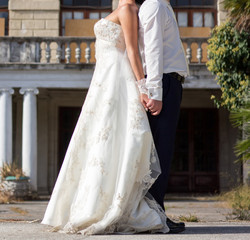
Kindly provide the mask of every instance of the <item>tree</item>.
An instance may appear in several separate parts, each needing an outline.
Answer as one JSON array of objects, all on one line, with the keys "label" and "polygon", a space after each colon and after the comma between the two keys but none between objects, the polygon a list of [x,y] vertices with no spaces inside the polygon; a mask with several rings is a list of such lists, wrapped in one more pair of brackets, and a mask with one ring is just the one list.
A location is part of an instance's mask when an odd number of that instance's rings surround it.
[{"label": "tree", "polygon": [[238,127],[242,130],[242,138],[236,143],[236,155],[244,162],[250,160],[250,53],[249,49],[250,43],[250,0],[224,0],[224,6],[229,12],[230,20],[218,27],[215,27],[212,32],[212,36],[209,40],[208,52],[209,60],[207,64],[209,71],[216,75],[216,79],[221,88],[222,93],[220,99],[216,99],[215,96],[211,96],[218,108],[219,107],[224,107],[231,111],[231,119],[234,125]]},{"label": "tree", "polygon": [[243,30],[247,32],[249,32],[250,30],[250,1],[248,0],[224,0],[223,2],[224,4],[224,8],[229,11],[230,18],[234,20],[236,29],[241,32]]},{"label": "tree", "polygon": [[234,111],[232,111],[230,117],[233,123],[233,125],[239,127],[242,131],[243,135],[241,140],[238,141],[235,148],[235,152],[237,156],[242,162],[247,162],[250,158],[250,99],[247,99],[242,107]]}]

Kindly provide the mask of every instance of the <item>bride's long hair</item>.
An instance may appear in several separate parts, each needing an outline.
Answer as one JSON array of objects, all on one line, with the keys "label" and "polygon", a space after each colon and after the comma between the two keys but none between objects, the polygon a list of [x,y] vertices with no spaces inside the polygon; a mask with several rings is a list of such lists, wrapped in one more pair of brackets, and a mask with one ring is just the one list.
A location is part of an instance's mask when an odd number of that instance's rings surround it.
[{"label": "bride's long hair", "polygon": [[135,0],[136,3],[140,5],[146,0]]}]

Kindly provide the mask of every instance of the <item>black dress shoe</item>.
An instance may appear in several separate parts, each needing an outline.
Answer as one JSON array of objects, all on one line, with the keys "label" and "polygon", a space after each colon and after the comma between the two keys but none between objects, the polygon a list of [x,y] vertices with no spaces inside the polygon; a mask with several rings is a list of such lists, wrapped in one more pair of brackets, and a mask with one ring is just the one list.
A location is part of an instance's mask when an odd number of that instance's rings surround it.
[{"label": "black dress shoe", "polygon": [[167,223],[170,223],[177,226],[184,226],[185,228],[185,223],[183,222],[175,222],[168,218],[167,219]]},{"label": "black dress shoe", "polygon": [[167,219],[167,224],[168,226],[170,231],[168,232],[171,233],[179,233],[185,231],[185,224],[183,222],[179,223],[176,223],[171,220],[168,218]]}]

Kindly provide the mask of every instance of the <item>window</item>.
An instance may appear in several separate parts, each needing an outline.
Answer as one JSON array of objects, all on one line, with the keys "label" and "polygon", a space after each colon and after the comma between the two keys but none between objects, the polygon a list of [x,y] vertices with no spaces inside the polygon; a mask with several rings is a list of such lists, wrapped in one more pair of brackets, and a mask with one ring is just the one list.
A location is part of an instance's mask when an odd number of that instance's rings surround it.
[{"label": "window", "polygon": [[3,7],[8,7],[8,0],[0,0],[0,7],[5,6]]},{"label": "window", "polygon": [[5,35],[8,35],[8,20],[9,16],[8,9],[8,1],[10,0],[0,0],[0,18],[4,18],[5,20]]},{"label": "window", "polygon": [[217,21],[216,1],[212,0],[171,0],[171,4],[173,7],[175,12],[179,27],[214,27]]},{"label": "window", "polygon": [[65,21],[68,19],[97,19],[104,18],[109,14],[111,13],[112,9],[112,0],[61,0],[61,33],[60,33],[63,37],[65,34]]},{"label": "window", "polygon": [[97,7],[102,6],[111,6],[112,2],[112,0],[62,0],[62,5],[75,6],[99,6]]},{"label": "window", "polygon": [[170,1],[172,6],[214,6],[215,3],[216,5],[216,1],[212,0],[172,0]]}]

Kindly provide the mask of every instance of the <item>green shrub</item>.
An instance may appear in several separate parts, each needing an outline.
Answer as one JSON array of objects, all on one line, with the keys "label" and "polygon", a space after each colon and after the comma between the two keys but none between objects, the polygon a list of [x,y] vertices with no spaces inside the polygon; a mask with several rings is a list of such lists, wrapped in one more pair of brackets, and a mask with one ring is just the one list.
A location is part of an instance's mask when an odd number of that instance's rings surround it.
[{"label": "green shrub", "polygon": [[182,216],[184,215],[179,216],[179,220],[185,222],[199,222],[199,220],[197,216],[195,215],[189,214],[189,216]]},{"label": "green shrub", "polygon": [[237,219],[242,220],[250,220],[250,187],[248,186],[241,186],[234,189],[233,190],[222,195],[222,199],[227,201],[231,206],[233,210],[233,215],[235,215]]},{"label": "green shrub", "polygon": [[243,31],[239,32],[235,29],[233,23],[227,21],[226,23],[214,28],[212,32],[212,36],[209,40],[208,51],[209,60],[207,63],[208,70],[212,72],[216,77],[216,82],[220,85],[222,93],[220,99],[216,99],[212,94],[211,99],[214,99],[214,101],[217,106],[218,107],[222,106],[230,110],[238,108],[244,103],[244,100],[249,93],[249,86],[250,76],[249,78],[250,65],[249,56],[250,58],[249,43],[249,33]]}]

